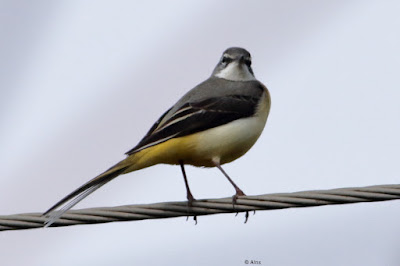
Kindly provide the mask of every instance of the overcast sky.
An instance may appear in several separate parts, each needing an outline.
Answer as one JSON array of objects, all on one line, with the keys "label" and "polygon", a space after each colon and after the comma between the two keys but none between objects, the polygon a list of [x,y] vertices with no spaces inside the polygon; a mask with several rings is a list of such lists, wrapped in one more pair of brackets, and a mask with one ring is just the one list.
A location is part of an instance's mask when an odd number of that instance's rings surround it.
[{"label": "overcast sky", "polygon": [[[269,88],[272,99],[271,113],[265,129],[256,145],[242,158],[225,166],[225,170],[248,195],[345,187],[400,183],[400,80],[400,4],[396,1],[151,1],[144,2],[122,1],[4,1],[0,5],[0,189],[0,215],[30,212],[43,212],[64,196],[124,157],[123,153],[135,146],[159,116],[187,91],[210,76],[224,49],[233,46],[245,47],[252,54],[254,75]],[[400,201],[266,211],[259,211],[244,224],[244,215],[224,214],[198,218],[198,224],[181,218],[2,232],[0,236],[1,265],[101,265],[246,265],[244,260],[258,260],[264,265],[400,265]],[[186,200],[186,192],[179,167],[160,165],[119,177],[77,205],[74,209],[93,207]],[[194,198],[218,198],[234,195],[234,190],[218,170],[186,167]]]}]

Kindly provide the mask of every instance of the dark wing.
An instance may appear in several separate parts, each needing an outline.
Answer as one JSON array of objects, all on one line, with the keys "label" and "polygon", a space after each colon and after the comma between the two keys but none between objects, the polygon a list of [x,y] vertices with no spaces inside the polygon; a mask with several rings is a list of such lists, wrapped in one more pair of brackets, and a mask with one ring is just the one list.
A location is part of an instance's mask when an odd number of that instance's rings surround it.
[{"label": "dark wing", "polygon": [[255,97],[238,95],[230,95],[230,96],[210,98],[202,101],[196,102],[186,103],[179,109],[167,120],[160,123],[168,111],[157,121],[143,139],[132,149],[125,154],[130,155],[144,149],[166,141],[173,138],[180,137],[195,133],[219,126],[233,121],[238,119],[252,116],[256,111],[257,105],[259,98]]},{"label": "dark wing", "polygon": [[[168,113],[172,108],[172,107],[166,111],[153,125],[143,138],[144,139],[149,137],[159,125],[160,123],[163,119]],[[125,154],[129,154],[131,152],[129,151]]]}]

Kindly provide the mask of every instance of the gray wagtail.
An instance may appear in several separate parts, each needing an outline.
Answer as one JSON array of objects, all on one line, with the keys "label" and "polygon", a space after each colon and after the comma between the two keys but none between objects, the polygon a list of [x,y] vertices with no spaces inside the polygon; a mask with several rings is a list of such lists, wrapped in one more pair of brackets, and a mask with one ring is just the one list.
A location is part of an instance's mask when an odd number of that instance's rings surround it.
[{"label": "gray wagtail", "polygon": [[119,175],[124,174],[158,164],[180,165],[183,175],[187,192],[187,198],[190,204],[194,199],[189,187],[184,167],[185,164],[201,167],[217,167],[235,188],[234,202],[240,196],[245,195],[222,168],[221,165],[235,160],[245,154],[255,143],[264,129],[270,109],[271,102],[269,93],[266,87],[255,78],[251,65],[251,56],[249,52],[242,48],[233,47],[226,50],[209,78],[189,91],[174,105],[159,118],[144,137],[136,146],[126,153],[126,158],[80,187],[65,197],[44,213],[48,218],[46,226],[51,225],[64,213],[90,194]]}]

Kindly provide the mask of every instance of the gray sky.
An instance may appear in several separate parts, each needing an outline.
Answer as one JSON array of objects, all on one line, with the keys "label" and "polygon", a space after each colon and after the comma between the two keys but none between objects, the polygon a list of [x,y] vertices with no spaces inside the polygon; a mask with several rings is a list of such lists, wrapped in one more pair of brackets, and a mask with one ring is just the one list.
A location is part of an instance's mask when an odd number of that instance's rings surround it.
[{"label": "gray sky", "polygon": [[[208,77],[223,51],[230,46],[242,46],[252,53],[254,74],[269,88],[272,98],[272,108],[267,125],[258,142],[248,154],[224,168],[248,195],[318,189],[400,183],[400,103],[399,71],[400,67],[400,4],[395,1],[285,1],[173,1],[137,3],[130,1],[123,2],[89,1],[28,2],[3,1],[0,10],[0,58],[0,161],[0,215],[44,211],[65,195],[124,157],[123,153],[134,147],[156,119],[184,93]],[[225,214],[199,218],[197,226],[184,218],[43,229],[0,233],[1,265],[245,265],[244,260],[257,260],[266,265],[400,265],[400,201],[387,202],[258,212],[244,225],[244,215]],[[185,200],[186,194],[179,167],[160,165],[119,177],[80,203],[75,208]],[[187,167],[189,181],[195,198],[226,197],[235,192],[218,170]]]}]

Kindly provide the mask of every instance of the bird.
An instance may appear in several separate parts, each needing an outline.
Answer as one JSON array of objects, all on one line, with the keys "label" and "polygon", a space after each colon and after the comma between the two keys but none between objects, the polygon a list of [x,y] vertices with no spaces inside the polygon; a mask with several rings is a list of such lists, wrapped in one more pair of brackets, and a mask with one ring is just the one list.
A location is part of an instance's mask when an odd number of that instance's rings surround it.
[{"label": "bird", "polygon": [[235,189],[233,202],[245,194],[235,183],[220,165],[232,162],[242,156],[254,145],[264,129],[270,111],[271,103],[270,94],[266,86],[256,79],[251,66],[252,62],[251,55],[246,49],[238,47],[232,47],[225,50],[213,71],[210,77],[186,93],[169,109],[158,119],[137,145],[127,152],[125,158],[78,188],[63,198],[42,215],[46,216],[45,227],[49,226],[59,219],[62,215],[90,194],[118,176],[159,164],[180,165],[184,180],[189,206],[195,199],[190,190],[184,165],[190,165],[198,167],[215,167],[219,169]]}]

